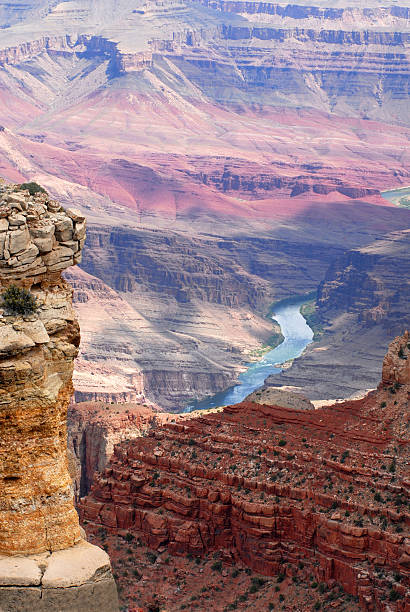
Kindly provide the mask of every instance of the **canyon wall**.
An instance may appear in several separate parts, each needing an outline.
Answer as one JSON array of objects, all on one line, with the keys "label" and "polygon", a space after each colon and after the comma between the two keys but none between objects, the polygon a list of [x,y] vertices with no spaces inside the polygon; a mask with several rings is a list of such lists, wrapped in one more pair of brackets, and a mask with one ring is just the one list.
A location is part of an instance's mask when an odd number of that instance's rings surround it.
[{"label": "canyon wall", "polygon": [[[80,341],[79,326],[71,303],[72,289],[61,277],[61,271],[79,261],[85,236],[85,218],[79,211],[72,209],[65,210],[43,192],[33,196],[13,185],[0,184],[0,280],[2,289],[17,292],[17,305],[3,302],[0,323],[0,606],[2,610],[35,610],[68,609],[88,610],[95,604],[104,604],[107,610],[117,610],[116,591],[107,554],[83,540],[73,501],[72,483],[67,464],[67,409],[73,390],[72,380],[73,364]],[[27,305],[30,295],[35,301],[34,306]],[[18,293],[24,290],[31,292],[22,297]]]},{"label": "canyon wall", "polygon": [[[267,384],[274,386],[284,385],[303,389],[310,399],[343,398],[376,386],[379,378],[379,369],[386,347],[387,339],[398,333],[404,328],[410,328],[410,320],[408,308],[410,297],[410,286],[408,277],[410,246],[410,231],[404,230],[389,234],[365,247],[346,252],[331,265],[319,287],[316,314],[321,322],[323,333],[319,341],[308,347],[303,356],[294,361],[292,368],[268,379]],[[354,373],[351,371],[354,363]]]},{"label": "canyon wall", "polygon": [[[171,410],[180,410],[189,401],[229,387],[252,356],[252,351],[268,341],[275,331],[271,321],[264,316],[272,302],[287,296],[290,288],[295,295],[310,292],[324,274],[326,263],[341,252],[337,247],[320,244],[308,245],[303,234],[289,238],[233,237],[198,235],[194,238],[175,231],[90,227],[82,267],[88,272],[70,272],[70,281],[77,288],[76,306],[83,330],[83,343],[75,374],[76,396],[78,401],[95,398],[119,400],[122,389],[131,401],[145,397]],[[115,366],[114,360],[120,360],[120,367]]]},{"label": "canyon wall", "polygon": [[82,402],[71,405],[68,411],[68,447],[75,461],[75,472],[74,491],[76,502],[89,492],[95,473],[103,471],[111,459],[115,445],[125,440],[141,437],[162,424],[169,422],[174,422],[182,419],[183,415],[173,415],[157,411],[154,407],[130,402],[119,404],[98,402]]},{"label": "canyon wall", "polygon": [[[204,415],[179,423],[165,425],[140,439],[116,445],[112,461],[96,479],[88,496],[80,502],[81,515],[90,533],[129,534],[128,541],[138,537],[152,549],[174,555],[205,556],[211,551],[221,551],[219,558],[231,564],[240,561],[259,573],[269,576],[279,574],[294,577],[294,584],[315,579],[330,587],[336,581],[348,593],[358,598],[363,610],[406,610],[409,594],[410,562],[407,464],[409,441],[406,419],[408,415],[410,342],[408,332],[391,343],[383,368],[383,378],[377,390],[361,400],[347,402],[316,410],[300,410],[246,401],[217,413]],[[140,582],[137,587],[140,598],[147,594]]]}]

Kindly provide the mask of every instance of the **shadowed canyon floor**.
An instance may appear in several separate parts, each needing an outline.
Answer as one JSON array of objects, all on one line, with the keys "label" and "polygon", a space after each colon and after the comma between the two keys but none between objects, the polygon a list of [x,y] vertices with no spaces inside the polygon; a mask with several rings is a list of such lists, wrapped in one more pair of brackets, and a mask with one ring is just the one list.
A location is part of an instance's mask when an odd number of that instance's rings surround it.
[{"label": "shadowed canyon floor", "polygon": [[80,513],[88,532],[111,552],[125,605],[147,608],[154,605],[171,610],[208,608],[211,600],[215,610],[249,609],[322,610],[406,610],[409,593],[410,566],[408,497],[410,342],[408,333],[392,342],[383,364],[382,381],[377,389],[362,399],[313,410],[301,410],[247,401],[220,411],[157,428],[145,437],[119,444],[109,465],[96,478],[89,495],[80,501]]}]

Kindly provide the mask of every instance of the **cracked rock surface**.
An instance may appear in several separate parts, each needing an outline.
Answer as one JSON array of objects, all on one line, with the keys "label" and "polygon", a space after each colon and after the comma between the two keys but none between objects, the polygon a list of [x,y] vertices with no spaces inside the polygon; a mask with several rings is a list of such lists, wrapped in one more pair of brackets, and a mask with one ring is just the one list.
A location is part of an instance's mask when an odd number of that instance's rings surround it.
[{"label": "cracked rock surface", "polygon": [[72,307],[72,288],[61,276],[62,271],[80,260],[82,245],[85,239],[85,218],[77,211],[64,209],[44,193],[33,196],[14,185],[2,185],[0,191],[0,293],[12,285],[29,290],[36,300],[36,306],[30,314],[18,315],[4,307],[0,312],[0,612],[16,610],[90,610],[99,608],[110,611],[118,610],[115,584],[111,574],[109,558],[103,550],[84,542],[73,500],[73,486],[67,464],[67,409],[73,390],[72,380],[73,366],[80,342],[79,326]]}]

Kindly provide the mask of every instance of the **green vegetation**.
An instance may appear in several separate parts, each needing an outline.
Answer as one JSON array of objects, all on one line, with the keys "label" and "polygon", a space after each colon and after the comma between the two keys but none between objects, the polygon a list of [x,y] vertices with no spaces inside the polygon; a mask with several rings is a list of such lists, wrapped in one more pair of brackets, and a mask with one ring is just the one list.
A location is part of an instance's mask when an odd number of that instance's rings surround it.
[{"label": "green vegetation", "polygon": [[37,300],[28,290],[16,286],[16,285],[12,285],[7,288],[1,296],[2,300],[0,306],[5,310],[7,314],[14,315],[26,315],[33,314],[38,309]]},{"label": "green vegetation", "polygon": [[399,592],[392,588],[390,591],[389,596],[389,600],[392,601],[396,601],[402,598],[402,596]]},{"label": "green vegetation", "polygon": [[156,562],[157,558],[157,554],[150,551],[146,553],[146,556],[149,562],[153,564]]},{"label": "green vegetation", "polygon": [[284,337],[281,331],[278,322],[272,319],[274,325],[275,331],[261,347],[252,351],[249,355],[251,359],[259,360],[264,354],[272,350],[278,346],[284,341]]},{"label": "green vegetation", "polygon": [[268,312],[266,318],[273,323],[274,328],[274,332],[260,348],[255,350],[250,353],[251,360],[258,360],[266,353],[272,350],[281,344],[285,340],[279,324],[275,319],[275,312],[279,306],[298,304],[304,299],[307,301],[301,306],[300,311],[302,315],[306,320],[308,324],[314,332],[313,340],[318,340],[323,333],[323,328],[317,313],[316,300],[317,293],[315,291],[308,294],[294,296],[271,304]]},{"label": "green vegetation", "polygon": [[301,306],[300,311],[309,326],[314,332],[313,339],[315,341],[319,340],[323,334],[324,330],[318,313],[318,309],[316,303],[316,297],[312,300],[308,301]]},{"label": "green vegetation", "polygon": [[259,591],[265,584],[268,580],[260,577],[252,577],[251,580],[251,585],[249,591],[251,593],[255,593]]},{"label": "green vegetation", "polygon": [[18,188],[20,190],[28,190],[31,196],[32,194],[32,196],[38,193],[42,193],[47,194],[46,190],[38,184],[34,182],[27,182],[29,183],[24,183],[19,185]]}]

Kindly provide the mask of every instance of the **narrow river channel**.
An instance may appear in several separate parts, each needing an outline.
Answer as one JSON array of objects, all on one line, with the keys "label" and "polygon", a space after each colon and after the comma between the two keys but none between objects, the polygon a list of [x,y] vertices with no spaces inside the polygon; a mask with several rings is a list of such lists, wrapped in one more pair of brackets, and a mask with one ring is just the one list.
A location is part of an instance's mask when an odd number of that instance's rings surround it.
[{"label": "narrow river channel", "polygon": [[284,340],[280,345],[268,352],[257,362],[249,364],[248,369],[239,375],[239,383],[213,396],[197,402],[192,402],[185,408],[185,412],[190,412],[194,410],[202,410],[241,402],[245,397],[264,384],[265,379],[272,374],[278,373],[282,370],[274,365],[298,357],[312,340],[313,332],[300,312],[300,308],[306,299],[292,304],[292,300],[286,300],[276,305],[273,318],[280,324]]}]

